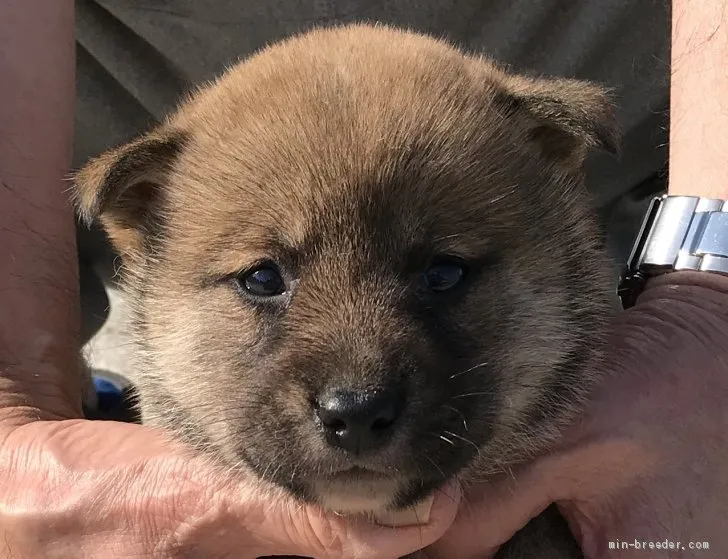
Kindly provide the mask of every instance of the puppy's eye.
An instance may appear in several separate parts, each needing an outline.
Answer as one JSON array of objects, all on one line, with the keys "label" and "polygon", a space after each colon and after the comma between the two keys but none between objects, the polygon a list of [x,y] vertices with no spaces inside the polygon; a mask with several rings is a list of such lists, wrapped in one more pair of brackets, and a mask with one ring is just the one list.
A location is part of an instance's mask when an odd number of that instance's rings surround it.
[{"label": "puppy's eye", "polygon": [[247,292],[258,297],[271,297],[279,295],[285,292],[285,283],[279,271],[269,265],[264,265],[240,275],[237,279],[239,286]]},{"label": "puppy's eye", "polygon": [[425,281],[427,285],[431,290],[439,292],[450,290],[460,284],[465,277],[466,271],[462,265],[455,262],[440,262],[431,266],[425,273]]}]

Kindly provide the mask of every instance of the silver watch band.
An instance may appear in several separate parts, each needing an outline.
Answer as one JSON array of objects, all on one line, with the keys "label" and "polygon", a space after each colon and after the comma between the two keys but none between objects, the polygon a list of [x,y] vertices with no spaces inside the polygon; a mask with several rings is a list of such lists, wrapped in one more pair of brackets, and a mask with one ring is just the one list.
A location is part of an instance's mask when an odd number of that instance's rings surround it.
[{"label": "silver watch band", "polygon": [[644,285],[647,278],[671,271],[684,270],[704,271],[728,275],[728,201],[686,196],[665,196],[653,199],[646,215],[626,268],[620,280],[618,291],[624,308],[631,306]]},{"label": "silver watch band", "polygon": [[700,270],[728,274],[728,201],[684,196],[664,196],[661,200],[653,225],[637,262],[637,268],[648,273],[657,273],[676,270]]}]

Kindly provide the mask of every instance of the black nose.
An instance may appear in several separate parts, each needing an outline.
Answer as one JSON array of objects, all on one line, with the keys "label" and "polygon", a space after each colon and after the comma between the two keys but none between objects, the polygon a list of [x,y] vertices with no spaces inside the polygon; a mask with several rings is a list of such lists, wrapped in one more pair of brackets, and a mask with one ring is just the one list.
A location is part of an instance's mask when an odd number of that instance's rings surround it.
[{"label": "black nose", "polygon": [[370,392],[338,390],[323,395],[316,404],[316,412],[327,440],[330,444],[356,454],[375,449],[386,440],[401,413],[404,406],[404,400],[398,392],[393,390],[374,391]]}]

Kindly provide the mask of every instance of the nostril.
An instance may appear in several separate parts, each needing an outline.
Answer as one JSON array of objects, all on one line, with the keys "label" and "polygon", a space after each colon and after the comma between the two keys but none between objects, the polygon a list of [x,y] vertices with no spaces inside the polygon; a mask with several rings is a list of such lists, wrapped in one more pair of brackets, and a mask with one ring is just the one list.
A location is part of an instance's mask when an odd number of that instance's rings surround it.
[{"label": "nostril", "polygon": [[323,405],[317,402],[314,407],[317,415],[323,425],[329,429],[336,431],[344,431],[347,427],[346,421],[342,418],[339,410],[337,410],[335,406],[325,404]]},{"label": "nostril", "polygon": [[394,418],[386,417],[381,417],[376,419],[372,425],[372,430],[376,431],[380,431],[388,429],[394,422]]},{"label": "nostril", "polygon": [[393,425],[400,413],[400,403],[398,399],[392,397],[381,403],[378,414],[375,417],[371,425],[371,430],[379,431],[387,429]]}]

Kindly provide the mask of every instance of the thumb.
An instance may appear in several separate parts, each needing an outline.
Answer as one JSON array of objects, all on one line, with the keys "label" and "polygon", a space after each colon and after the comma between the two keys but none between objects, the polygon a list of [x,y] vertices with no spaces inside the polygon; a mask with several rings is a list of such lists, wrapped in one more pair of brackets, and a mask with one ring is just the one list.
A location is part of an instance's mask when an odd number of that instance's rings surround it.
[{"label": "thumb", "polygon": [[446,534],[427,550],[428,557],[434,559],[481,559],[492,556],[497,550],[532,519],[546,509],[553,499],[542,470],[538,468],[521,468],[483,483],[472,484],[464,487],[462,501],[455,521]]},{"label": "thumb", "polygon": [[362,516],[346,516],[324,511],[318,507],[303,505],[290,498],[267,500],[267,526],[275,529],[275,533],[268,533],[263,536],[270,539],[265,551],[273,555],[290,555],[311,557],[317,559],[398,559],[430,545],[444,535],[455,519],[460,499],[459,487],[454,483],[438,491],[434,498],[428,516],[426,511],[418,512],[421,524],[395,527],[377,524],[370,518]]},{"label": "thumb", "polygon": [[474,484],[465,488],[457,518],[444,537],[437,541],[428,552],[429,557],[439,559],[481,559],[491,556],[516,533],[553,503],[558,505],[577,539],[581,539],[584,527],[579,524],[583,520],[574,504],[603,499],[621,488],[628,486],[639,473],[645,470],[647,461],[640,449],[628,441],[614,440],[585,439],[569,445],[557,452],[516,468],[486,483]]}]

